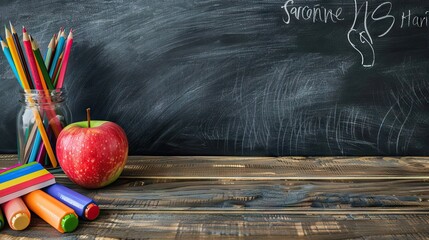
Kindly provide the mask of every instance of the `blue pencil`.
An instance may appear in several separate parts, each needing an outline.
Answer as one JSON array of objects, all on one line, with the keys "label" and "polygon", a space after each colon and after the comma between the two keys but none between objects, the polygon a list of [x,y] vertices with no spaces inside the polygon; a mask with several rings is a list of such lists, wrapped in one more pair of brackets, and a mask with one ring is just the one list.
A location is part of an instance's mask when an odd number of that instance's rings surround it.
[{"label": "blue pencil", "polygon": [[1,37],[0,36],[0,40],[2,47],[3,51],[10,66],[15,76],[21,87],[23,87],[20,79],[15,65],[12,58],[10,50],[6,43],[5,43]]},{"label": "blue pencil", "polygon": [[36,135],[31,151],[30,156],[28,162],[28,163],[33,162],[35,161],[38,153],[39,147],[41,143],[41,136],[39,131],[37,131]]},{"label": "blue pencil", "polygon": [[63,32],[60,37],[58,43],[53,60],[52,61],[52,65],[51,63],[49,74],[52,80],[55,70],[57,63],[58,65],[58,60],[63,50],[64,45],[65,41],[65,36],[64,32]]}]

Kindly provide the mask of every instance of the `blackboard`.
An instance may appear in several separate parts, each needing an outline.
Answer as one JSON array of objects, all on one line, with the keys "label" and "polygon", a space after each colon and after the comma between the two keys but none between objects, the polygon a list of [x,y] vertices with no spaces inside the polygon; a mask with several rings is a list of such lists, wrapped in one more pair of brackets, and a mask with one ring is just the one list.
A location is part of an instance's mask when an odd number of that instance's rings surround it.
[{"label": "blackboard", "polygon": [[[4,24],[11,20],[17,27],[24,24],[45,51],[51,36],[62,26],[75,29],[75,39],[65,84],[69,94],[68,101],[75,122],[85,119],[85,108],[90,107],[94,118],[114,121],[123,127],[129,138],[130,154],[165,155],[429,155],[429,2],[421,0],[364,1],[360,0],[238,0],[234,1],[218,0],[195,1],[191,0],[87,1],[42,0],[38,1],[0,1],[0,19]],[[1,93],[0,98],[0,152],[16,152],[15,124],[18,107],[18,86],[4,56],[0,60]]]}]

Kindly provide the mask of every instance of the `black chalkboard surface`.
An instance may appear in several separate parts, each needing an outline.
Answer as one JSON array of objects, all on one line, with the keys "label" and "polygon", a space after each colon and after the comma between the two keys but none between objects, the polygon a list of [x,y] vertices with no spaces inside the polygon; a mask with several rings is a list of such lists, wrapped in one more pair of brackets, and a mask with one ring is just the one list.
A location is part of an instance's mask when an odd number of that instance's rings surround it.
[{"label": "black chalkboard surface", "polygon": [[[0,1],[0,22],[7,23],[10,19],[16,26],[25,25],[45,51],[51,36],[62,26],[74,28],[74,43],[65,84],[69,94],[68,101],[75,121],[85,120],[85,108],[91,107],[93,118],[114,121],[123,127],[129,138],[131,154],[178,155],[429,155],[429,2],[421,0],[383,1],[341,0],[253,0],[243,1],[209,0],[109,1],[97,0],[91,1],[42,0],[38,1]],[[18,86],[3,55],[0,59],[1,94],[0,99],[0,152],[16,152],[15,120],[18,109]]]}]

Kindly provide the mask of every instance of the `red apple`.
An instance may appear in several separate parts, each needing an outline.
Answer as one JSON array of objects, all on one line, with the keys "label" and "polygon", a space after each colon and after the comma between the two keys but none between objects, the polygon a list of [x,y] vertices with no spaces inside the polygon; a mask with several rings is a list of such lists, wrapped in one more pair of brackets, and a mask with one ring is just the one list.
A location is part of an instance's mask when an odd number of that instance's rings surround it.
[{"label": "red apple", "polygon": [[113,122],[103,121],[91,121],[76,122],[69,125],[62,130],[57,139],[56,150],[58,161],[65,174],[75,183],[86,188],[98,188],[103,187],[115,181],[120,175],[126,163],[128,152],[128,143],[126,135],[122,128]]}]

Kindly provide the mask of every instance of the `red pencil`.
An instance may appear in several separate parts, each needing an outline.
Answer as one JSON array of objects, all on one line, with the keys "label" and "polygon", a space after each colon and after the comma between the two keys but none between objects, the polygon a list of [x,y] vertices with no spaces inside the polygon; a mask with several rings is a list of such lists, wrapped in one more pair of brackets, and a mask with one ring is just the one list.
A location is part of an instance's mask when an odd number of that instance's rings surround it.
[{"label": "red pencil", "polygon": [[65,47],[63,59],[61,64],[62,68],[61,67],[59,78],[56,87],[57,89],[61,89],[63,86],[65,75],[68,63],[70,53],[73,42],[73,34],[72,29],[71,29],[67,39],[66,45]]},{"label": "red pencil", "polygon": [[30,39],[26,30],[24,26],[23,28],[23,42],[25,50],[29,64],[32,75],[34,81],[35,87],[38,90],[43,90],[43,87],[41,83],[40,77],[38,72],[37,65],[36,61],[34,57],[31,44]]}]

